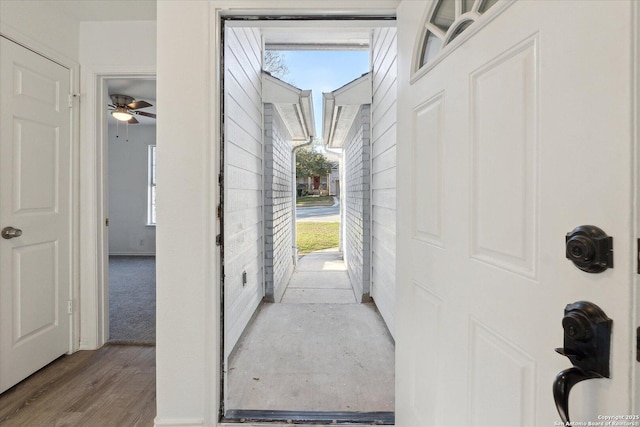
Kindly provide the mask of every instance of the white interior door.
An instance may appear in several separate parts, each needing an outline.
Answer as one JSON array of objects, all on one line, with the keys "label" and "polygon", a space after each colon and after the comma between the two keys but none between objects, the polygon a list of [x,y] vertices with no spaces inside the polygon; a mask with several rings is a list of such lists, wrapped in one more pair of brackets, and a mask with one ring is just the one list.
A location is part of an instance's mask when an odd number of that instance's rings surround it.
[{"label": "white interior door", "polygon": [[70,227],[71,217],[70,194],[71,141],[70,132],[70,110],[67,99],[70,92],[70,74],[69,70],[4,38],[0,38],[0,221],[0,228],[13,227],[22,231],[19,237],[0,239],[0,393],[68,351],[70,340],[70,317],[68,313],[68,302],[70,298]]},{"label": "white interior door", "polygon": [[[632,1],[516,1],[490,22],[491,11],[484,14],[488,24],[465,40],[424,75],[410,83],[410,55],[399,55],[398,192],[397,425],[402,426],[551,426],[560,421],[551,391],[556,374],[572,364],[553,349],[563,346],[562,321],[565,305],[578,301],[593,301],[613,319],[610,378],[580,382],[571,392],[569,408],[572,422],[602,421],[598,416],[631,414],[631,370],[636,354],[632,323],[632,257],[633,123],[632,24],[635,8]],[[565,234],[583,223],[596,225],[613,237],[615,267],[598,274],[583,273],[565,258]],[[430,2],[404,1],[398,11],[399,52],[412,53]]]}]

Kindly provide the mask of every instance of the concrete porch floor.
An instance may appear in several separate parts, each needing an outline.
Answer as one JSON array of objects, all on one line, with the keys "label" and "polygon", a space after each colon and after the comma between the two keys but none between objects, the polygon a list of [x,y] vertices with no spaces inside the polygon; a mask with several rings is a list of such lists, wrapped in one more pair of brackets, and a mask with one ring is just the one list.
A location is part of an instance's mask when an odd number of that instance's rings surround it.
[{"label": "concrete porch floor", "polygon": [[390,412],[394,411],[394,344],[374,303],[358,304],[351,289],[341,253],[334,250],[306,255],[301,259],[284,295],[282,303],[266,303],[261,306],[253,321],[248,327],[230,358],[227,380],[226,409],[254,410]]}]

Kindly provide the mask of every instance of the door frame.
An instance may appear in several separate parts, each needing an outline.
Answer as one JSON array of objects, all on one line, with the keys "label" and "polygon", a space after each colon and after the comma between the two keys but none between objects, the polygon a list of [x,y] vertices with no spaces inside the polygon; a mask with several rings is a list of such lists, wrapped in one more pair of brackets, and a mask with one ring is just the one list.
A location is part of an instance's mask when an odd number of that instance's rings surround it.
[{"label": "door frame", "polygon": [[[211,61],[211,69],[218,71],[218,75],[212,78],[210,104],[214,126],[212,152],[219,155],[218,161],[213,161],[212,196],[213,212],[218,212],[218,220],[214,229],[216,245],[214,265],[219,267],[218,275],[213,273],[214,269],[210,270],[215,286],[213,293],[219,302],[219,317],[215,319],[218,342],[207,339],[206,346],[208,352],[215,352],[219,378],[217,396],[210,387],[206,401],[217,400],[218,408],[217,418],[219,422],[239,422],[243,424],[253,422],[285,422],[291,419],[318,422],[340,419],[340,422],[371,424],[383,423],[388,424],[393,423],[393,416],[388,413],[368,413],[348,412],[344,413],[291,411],[271,411],[230,409],[226,418],[225,400],[227,395],[225,360],[225,326],[224,280],[225,276],[224,249],[224,231],[225,149],[225,102],[224,104],[226,30],[228,22],[246,22],[245,27],[252,28],[269,27],[265,22],[280,21],[284,26],[288,22],[323,21],[329,22],[348,21],[394,22],[395,28],[396,10],[380,8],[349,10],[339,13],[328,13],[324,8],[311,6],[307,9],[301,10],[286,8],[254,9],[252,2],[246,1],[228,10],[224,8],[212,8],[210,26],[214,29],[211,42],[213,46],[219,46],[219,50],[214,50]],[[207,414],[213,418],[215,414]]]},{"label": "door frame", "polygon": [[[631,314],[633,330],[638,327],[638,331],[627,338],[640,344],[640,218],[640,4],[631,1],[633,11],[631,15],[633,36],[632,41],[632,67],[631,74],[633,91],[631,101],[633,105],[632,110],[635,120],[632,119],[632,125],[631,134],[633,155],[632,153],[634,188],[632,213],[634,220],[632,226],[634,236],[637,241],[637,246],[628,249],[631,259],[630,266],[636,266],[637,270],[634,275],[632,302],[634,308]],[[634,415],[640,413],[640,348],[638,348],[636,356],[630,354],[631,374],[630,407]]]},{"label": "door frame", "polygon": [[103,67],[99,69],[87,68],[83,76],[83,84],[87,101],[83,106],[83,112],[86,122],[83,139],[86,143],[81,148],[80,158],[81,166],[81,181],[87,185],[82,187],[83,215],[80,225],[81,233],[80,249],[82,254],[86,254],[82,261],[80,274],[83,279],[81,286],[82,301],[80,305],[82,324],[80,342],[80,349],[85,350],[97,349],[106,344],[109,338],[108,275],[108,231],[105,223],[108,216],[108,123],[106,114],[108,101],[107,84],[109,79],[143,79],[156,78],[156,69],[149,67]]},{"label": "door frame", "polygon": [[81,318],[79,314],[81,305],[80,294],[80,256],[79,243],[81,238],[79,223],[81,210],[79,205],[80,195],[79,181],[80,171],[80,110],[79,106],[80,90],[80,63],[54,50],[23,33],[17,28],[4,24],[0,28],[0,36],[5,38],[39,55],[56,63],[69,70],[71,97],[69,101],[72,109],[70,126],[71,148],[70,195],[71,211],[70,239],[71,251],[69,295],[72,302],[68,348],[68,355],[78,350],[80,346]]}]

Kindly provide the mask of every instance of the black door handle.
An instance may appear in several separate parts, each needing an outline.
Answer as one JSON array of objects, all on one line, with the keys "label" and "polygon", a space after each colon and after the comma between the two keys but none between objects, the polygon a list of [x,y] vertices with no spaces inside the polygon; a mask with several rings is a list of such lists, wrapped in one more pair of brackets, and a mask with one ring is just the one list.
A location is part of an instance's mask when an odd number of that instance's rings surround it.
[{"label": "black door handle", "polygon": [[557,410],[564,425],[570,422],[568,405],[569,407],[569,393],[573,386],[582,381],[597,378],[602,378],[602,376],[592,371],[586,372],[575,366],[562,371],[557,375],[553,385],[553,394]]},{"label": "black door handle", "polygon": [[557,410],[564,424],[570,423],[569,412],[569,394],[574,385],[582,381],[590,379],[610,377],[609,363],[610,359],[610,342],[612,325],[613,321],[595,304],[583,301],[565,306],[565,313],[562,323],[564,330],[564,348],[556,348],[557,352],[569,358],[574,366],[559,372],[553,384],[553,394]]}]

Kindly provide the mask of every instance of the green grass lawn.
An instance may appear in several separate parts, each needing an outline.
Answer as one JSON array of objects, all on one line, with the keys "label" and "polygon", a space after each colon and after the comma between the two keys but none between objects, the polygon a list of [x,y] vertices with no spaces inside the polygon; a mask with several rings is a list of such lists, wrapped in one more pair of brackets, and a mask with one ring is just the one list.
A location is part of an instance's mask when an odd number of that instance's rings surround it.
[{"label": "green grass lawn", "polygon": [[296,242],[301,255],[320,250],[339,247],[339,222],[298,222],[296,226]]},{"label": "green grass lawn", "polygon": [[300,196],[302,197],[297,197],[296,202],[296,207],[303,207],[324,206],[333,206],[334,201],[332,196]]}]

